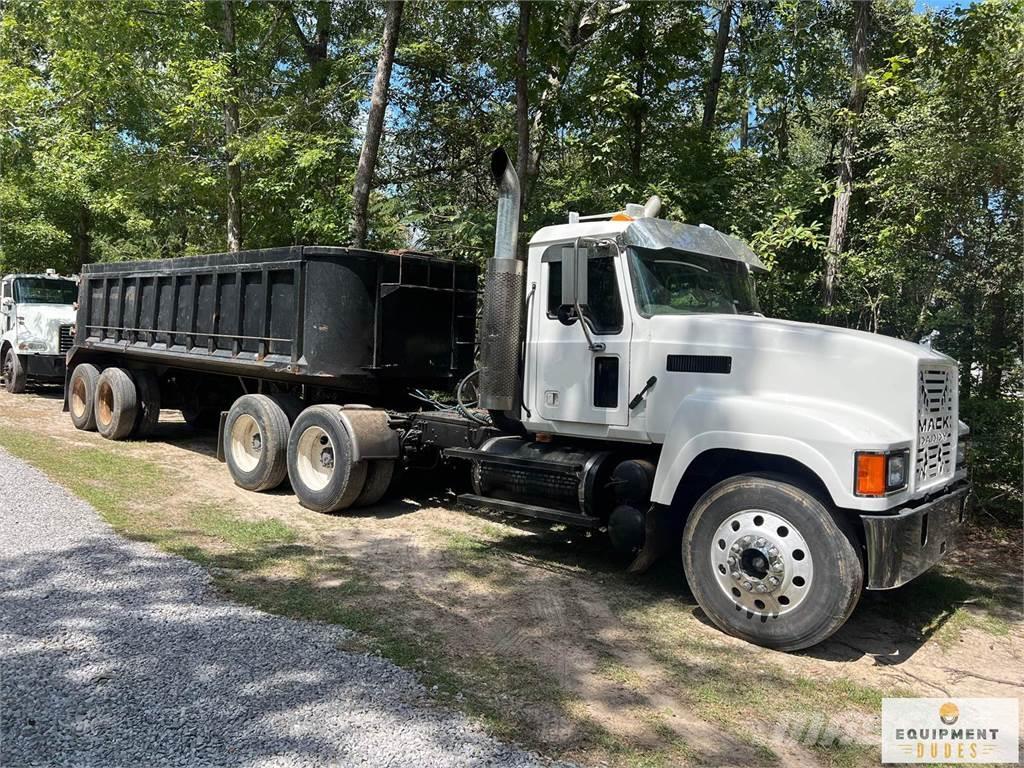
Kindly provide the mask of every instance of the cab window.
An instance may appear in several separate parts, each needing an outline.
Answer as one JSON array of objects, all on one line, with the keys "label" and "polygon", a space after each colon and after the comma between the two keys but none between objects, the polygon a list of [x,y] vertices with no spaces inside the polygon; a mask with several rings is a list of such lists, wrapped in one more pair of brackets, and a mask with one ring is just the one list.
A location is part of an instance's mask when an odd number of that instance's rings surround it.
[{"label": "cab window", "polygon": [[77,300],[78,286],[73,280],[54,278],[19,278],[14,281],[14,298],[17,303],[28,304],[72,304]]},{"label": "cab window", "polygon": [[[589,249],[587,289],[588,303],[582,308],[584,314],[591,322],[594,332],[600,334],[615,334],[621,332],[623,327],[623,313],[616,272],[615,251]],[[544,268],[547,273],[547,316],[555,319],[561,302],[562,278],[562,254],[566,249],[571,253],[572,247],[559,245],[548,249],[543,256]]]}]

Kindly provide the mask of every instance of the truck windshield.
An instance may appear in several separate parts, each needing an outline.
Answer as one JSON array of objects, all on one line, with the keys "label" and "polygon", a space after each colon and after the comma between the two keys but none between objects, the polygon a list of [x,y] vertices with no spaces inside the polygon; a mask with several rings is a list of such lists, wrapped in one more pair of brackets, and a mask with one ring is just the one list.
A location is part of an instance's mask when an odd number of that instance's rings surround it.
[{"label": "truck windshield", "polygon": [[65,279],[53,278],[19,278],[14,281],[14,302],[25,304],[71,304],[77,301],[78,287],[74,281]]},{"label": "truck windshield", "polygon": [[752,275],[744,262],[664,249],[658,250],[630,247],[628,258],[637,308],[642,316],[705,313],[730,314],[751,314],[759,312]]}]

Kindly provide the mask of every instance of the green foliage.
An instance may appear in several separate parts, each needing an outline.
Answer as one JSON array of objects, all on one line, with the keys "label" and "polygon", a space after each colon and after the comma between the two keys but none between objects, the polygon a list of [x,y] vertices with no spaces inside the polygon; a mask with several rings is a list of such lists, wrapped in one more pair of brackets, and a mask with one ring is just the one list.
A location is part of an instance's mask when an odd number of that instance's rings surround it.
[{"label": "green foliage", "polygon": [[[773,270],[760,284],[762,306],[769,315],[855,327],[915,340],[936,328],[939,348],[960,360],[963,412],[977,421],[981,492],[994,504],[1018,505],[1020,476],[1020,370],[1024,285],[1020,259],[1024,141],[1024,2],[989,0],[938,12],[914,13],[909,0],[874,0],[871,7],[866,107],[859,117],[849,110],[852,0],[736,2],[713,130],[702,131],[701,121],[721,3],[562,1],[533,3],[526,74],[537,166],[527,175],[523,233],[566,219],[567,211],[605,212],[658,193],[667,217],[712,225],[748,239]],[[223,103],[233,88],[238,95],[241,127],[232,147],[242,168],[242,231],[245,247],[344,242],[350,229],[351,193],[384,14],[380,2],[236,2],[236,51],[229,57],[221,45],[220,2],[142,0],[5,0],[0,17],[0,269],[76,268],[83,262],[221,251],[227,238]],[[507,1],[410,3],[404,15],[370,217],[372,247],[414,247],[480,262],[492,248],[493,192],[485,161],[494,145],[516,146],[515,53],[520,6]],[[825,311],[820,296],[842,135],[855,130],[852,204],[833,305]]]}]

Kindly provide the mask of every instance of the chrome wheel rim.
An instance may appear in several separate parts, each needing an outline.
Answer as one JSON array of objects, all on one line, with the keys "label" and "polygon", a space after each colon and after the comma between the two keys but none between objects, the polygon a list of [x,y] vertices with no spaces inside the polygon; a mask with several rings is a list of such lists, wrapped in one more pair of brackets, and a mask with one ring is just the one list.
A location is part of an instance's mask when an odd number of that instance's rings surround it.
[{"label": "chrome wheel rim", "polygon": [[299,439],[296,450],[296,466],[300,480],[309,490],[318,491],[327,486],[334,474],[335,462],[335,446],[326,431],[317,426],[310,426],[304,430]]},{"label": "chrome wheel rim", "polygon": [[232,425],[230,437],[232,455],[236,464],[242,471],[251,472],[258,466],[263,450],[263,435],[256,420],[248,414],[240,414]]},{"label": "chrome wheel rim", "polygon": [[718,527],[712,540],[710,556],[712,570],[720,587],[737,609],[761,616],[778,616],[794,610],[806,599],[813,581],[813,568],[811,552],[804,537],[787,519],[776,513],[757,509],[741,511],[730,516]]}]

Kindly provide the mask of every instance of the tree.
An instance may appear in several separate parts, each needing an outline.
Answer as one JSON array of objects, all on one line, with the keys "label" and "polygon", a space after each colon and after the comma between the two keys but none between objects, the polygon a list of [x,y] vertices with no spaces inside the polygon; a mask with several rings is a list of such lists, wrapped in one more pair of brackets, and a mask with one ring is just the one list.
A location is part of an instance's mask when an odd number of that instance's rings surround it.
[{"label": "tree", "polygon": [[[531,0],[519,0],[519,14],[517,34],[516,71],[515,87],[516,97],[516,119],[517,141],[516,170],[519,178],[526,180],[531,142],[529,110],[529,82],[528,60]],[[521,194],[521,206],[525,195]]]},{"label": "tree", "polygon": [[722,74],[726,51],[729,42],[733,0],[724,0],[720,15],[710,73],[707,85],[703,112],[702,129],[706,132],[710,132],[714,125]]},{"label": "tree", "polygon": [[366,131],[355,180],[352,242],[355,247],[364,247],[367,234],[367,215],[370,191],[377,161],[388,98],[388,92],[404,4],[403,0],[388,0],[383,37],[372,92]]},{"label": "tree", "polygon": [[839,269],[839,260],[845,244],[852,193],[853,171],[853,157],[856,147],[857,122],[864,108],[866,95],[865,80],[867,73],[868,43],[868,31],[871,9],[871,0],[855,0],[855,24],[852,48],[852,61],[850,94],[845,119],[845,127],[841,143],[835,194],[830,229],[822,294],[822,301],[825,308],[833,304],[836,277]]},{"label": "tree", "polygon": [[226,90],[223,108],[227,186],[227,246],[229,252],[238,252],[242,246],[242,172],[235,144],[239,131],[238,76],[237,53],[235,37],[236,30],[234,0],[222,0],[221,32],[224,52],[228,62],[227,69],[228,84]]}]

